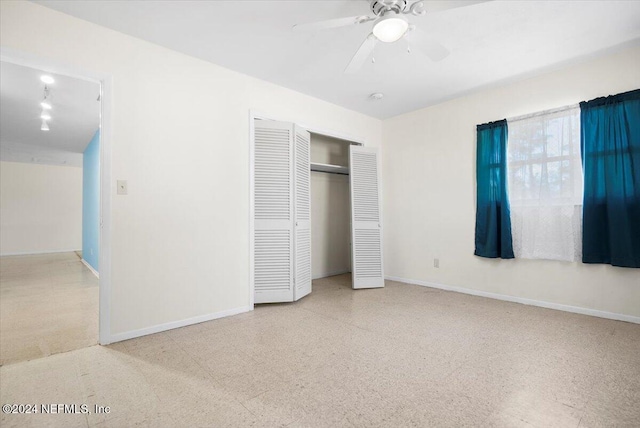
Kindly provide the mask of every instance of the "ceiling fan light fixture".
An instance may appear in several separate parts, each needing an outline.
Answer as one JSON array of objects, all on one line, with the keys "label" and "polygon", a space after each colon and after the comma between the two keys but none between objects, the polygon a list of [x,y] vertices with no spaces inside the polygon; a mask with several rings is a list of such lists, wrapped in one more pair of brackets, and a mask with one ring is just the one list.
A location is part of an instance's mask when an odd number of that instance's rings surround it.
[{"label": "ceiling fan light fixture", "polygon": [[383,16],[376,21],[373,29],[373,33],[378,40],[387,43],[391,43],[400,39],[406,32],[409,26],[408,21],[402,16],[395,14]]}]

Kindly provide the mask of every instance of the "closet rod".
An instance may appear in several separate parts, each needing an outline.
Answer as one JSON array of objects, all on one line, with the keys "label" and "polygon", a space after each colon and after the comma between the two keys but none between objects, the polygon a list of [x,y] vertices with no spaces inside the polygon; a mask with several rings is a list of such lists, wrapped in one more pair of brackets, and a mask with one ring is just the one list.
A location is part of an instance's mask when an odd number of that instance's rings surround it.
[{"label": "closet rod", "polygon": [[348,176],[350,174],[347,172],[339,172],[327,171],[311,169],[312,172],[318,172],[323,173],[340,175],[344,175]]},{"label": "closet rod", "polygon": [[311,163],[310,166],[311,171],[318,172],[329,173],[343,175],[349,175],[349,168],[347,167],[335,165],[316,163]]}]

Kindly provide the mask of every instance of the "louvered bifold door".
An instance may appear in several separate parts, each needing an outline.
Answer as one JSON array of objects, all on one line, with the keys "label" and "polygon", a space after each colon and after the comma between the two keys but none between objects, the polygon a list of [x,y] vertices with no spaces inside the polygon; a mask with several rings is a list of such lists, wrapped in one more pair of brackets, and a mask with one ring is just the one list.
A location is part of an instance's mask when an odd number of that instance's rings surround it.
[{"label": "louvered bifold door", "polygon": [[293,277],[294,235],[293,225],[294,215],[293,178],[292,174],[293,164],[293,149],[294,131],[293,124],[281,122],[255,120],[254,181],[255,231],[254,238],[254,277],[255,303],[292,302],[294,295]]},{"label": "louvered bifold door", "polygon": [[295,217],[294,278],[294,300],[298,300],[310,293],[312,288],[311,269],[311,251],[310,184],[310,136],[309,132],[295,125],[294,160],[295,167],[294,194]]},{"label": "louvered bifold door", "polygon": [[369,288],[384,287],[382,236],[382,222],[380,206],[381,202],[380,193],[380,179],[377,149],[368,148],[352,145],[350,149],[350,174],[352,225],[352,268],[353,288]]}]

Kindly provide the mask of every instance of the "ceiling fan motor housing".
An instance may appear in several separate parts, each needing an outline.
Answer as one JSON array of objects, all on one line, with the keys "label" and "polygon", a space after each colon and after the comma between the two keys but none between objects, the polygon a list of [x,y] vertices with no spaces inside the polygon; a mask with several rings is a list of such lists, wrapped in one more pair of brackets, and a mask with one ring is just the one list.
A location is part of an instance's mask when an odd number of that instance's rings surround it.
[{"label": "ceiling fan motor housing", "polygon": [[407,0],[370,0],[370,6],[372,11],[376,16],[380,16],[388,11],[392,11],[399,14],[405,11],[407,4]]}]

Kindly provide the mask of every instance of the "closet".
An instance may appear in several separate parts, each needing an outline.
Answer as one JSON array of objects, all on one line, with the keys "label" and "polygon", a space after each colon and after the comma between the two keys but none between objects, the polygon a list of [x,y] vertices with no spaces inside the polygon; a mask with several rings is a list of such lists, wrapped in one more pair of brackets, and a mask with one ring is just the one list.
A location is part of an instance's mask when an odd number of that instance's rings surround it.
[{"label": "closet", "polygon": [[[253,183],[252,228],[252,272],[255,303],[289,302],[298,300],[312,291],[312,277],[320,277],[352,270],[353,288],[372,288],[384,286],[382,247],[382,220],[380,214],[380,188],[377,150],[311,132],[295,124],[268,120],[255,120],[253,128],[251,169]],[[316,241],[313,246],[312,230]]]},{"label": "closet", "polygon": [[349,161],[349,148],[351,143],[347,141],[324,136],[320,134],[311,133],[311,156],[311,199],[312,227],[312,278],[316,279],[351,272],[351,239]]}]

